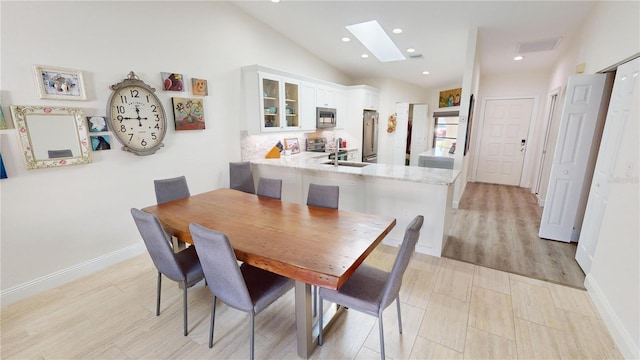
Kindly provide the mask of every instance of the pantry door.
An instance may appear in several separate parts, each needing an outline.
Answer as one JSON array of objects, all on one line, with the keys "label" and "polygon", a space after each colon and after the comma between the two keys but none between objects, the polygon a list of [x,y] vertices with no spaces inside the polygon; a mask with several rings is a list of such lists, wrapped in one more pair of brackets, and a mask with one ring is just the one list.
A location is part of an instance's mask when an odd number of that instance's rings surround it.
[{"label": "pantry door", "polygon": [[516,99],[508,99],[486,100],[485,107],[478,164],[477,168],[476,181],[488,183],[519,186],[524,162],[529,127],[532,117],[534,98],[518,98]]}]

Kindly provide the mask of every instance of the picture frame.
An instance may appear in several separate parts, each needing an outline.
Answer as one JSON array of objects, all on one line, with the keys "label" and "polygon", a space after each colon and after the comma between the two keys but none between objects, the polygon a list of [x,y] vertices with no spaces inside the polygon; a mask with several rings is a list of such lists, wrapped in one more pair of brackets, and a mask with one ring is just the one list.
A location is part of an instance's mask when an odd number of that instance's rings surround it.
[{"label": "picture frame", "polygon": [[77,100],[82,101],[87,99],[82,71],[74,69],[65,68],[42,65],[34,65],[34,73],[38,94],[41,99],[68,100]]},{"label": "picture frame", "polygon": [[185,90],[184,82],[184,78],[183,74],[166,72],[161,72],[161,74],[163,85],[163,91],[175,91],[184,92]]},{"label": "picture frame", "polygon": [[191,79],[192,85],[192,93],[195,95],[204,96],[208,96],[208,89],[207,80],[203,79],[193,78]]},{"label": "picture frame", "polygon": [[107,123],[106,121],[106,117],[104,116],[88,116],[86,117],[87,121],[87,125],[89,132],[104,132],[108,131]]},{"label": "picture frame", "polygon": [[458,107],[460,104],[462,89],[457,87],[456,89],[452,89],[448,90],[440,91],[439,96],[439,108],[454,107]]},{"label": "picture frame", "polygon": [[175,131],[188,130],[202,130],[206,128],[204,116],[204,110],[203,99],[195,98],[189,98],[173,97],[172,100],[175,125]]},{"label": "picture frame", "polygon": [[286,138],[284,139],[285,145],[285,150],[290,150],[292,154],[296,154],[300,153],[300,148],[298,138]]},{"label": "picture frame", "polygon": [[91,135],[90,137],[91,147],[93,151],[110,150],[111,148],[111,140],[109,135]]}]

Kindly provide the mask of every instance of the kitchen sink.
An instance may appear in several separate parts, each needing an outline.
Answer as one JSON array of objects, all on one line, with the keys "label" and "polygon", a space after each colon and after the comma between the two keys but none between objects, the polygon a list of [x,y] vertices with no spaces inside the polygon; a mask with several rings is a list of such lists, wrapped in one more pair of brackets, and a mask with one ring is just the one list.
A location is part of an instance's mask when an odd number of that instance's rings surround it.
[{"label": "kitchen sink", "polygon": [[[344,161],[338,161],[338,165],[340,166],[355,167],[364,167],[370,165],[367,163],[350,162]],[[321,164],[336,166],[335,165],[335,161],[331,160],[333,161],[328,161]]]}]

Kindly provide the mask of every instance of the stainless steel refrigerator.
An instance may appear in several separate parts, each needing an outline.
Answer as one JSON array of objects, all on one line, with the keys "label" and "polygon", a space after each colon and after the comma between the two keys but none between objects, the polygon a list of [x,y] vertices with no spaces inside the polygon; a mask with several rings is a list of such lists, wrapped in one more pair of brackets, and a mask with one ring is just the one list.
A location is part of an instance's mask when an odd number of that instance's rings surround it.
[{"label": "stainless steel refrigerator", "polygon": [[373,110],[364,110],[363,115],[363,133],[362,156],[362,162],[377,163],[378,130],[379,122],[379,113]]}]

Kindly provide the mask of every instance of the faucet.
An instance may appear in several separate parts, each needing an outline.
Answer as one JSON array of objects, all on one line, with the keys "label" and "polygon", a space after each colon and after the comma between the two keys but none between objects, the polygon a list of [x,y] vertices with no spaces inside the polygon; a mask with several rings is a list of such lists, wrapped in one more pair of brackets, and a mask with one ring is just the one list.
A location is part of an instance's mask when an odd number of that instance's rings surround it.
[{"label": "faucet", "polygon": [[335,167],[338,167],[339,163],[338,162],[338,158],[340,143],[340,139],[338,138],[336,138],[335,143],[335,154],[334,159],[335,163]]}]

